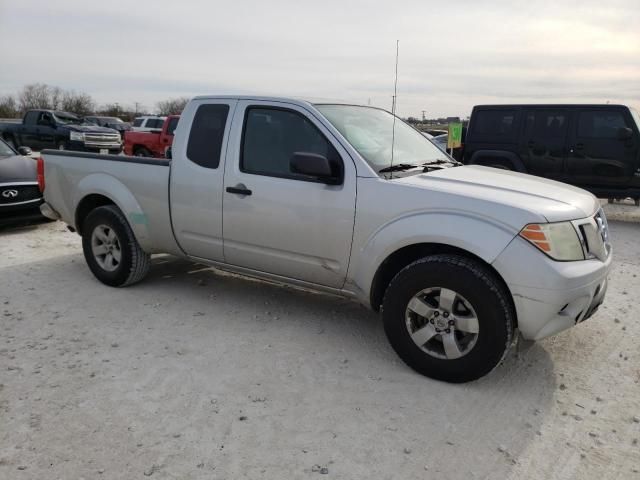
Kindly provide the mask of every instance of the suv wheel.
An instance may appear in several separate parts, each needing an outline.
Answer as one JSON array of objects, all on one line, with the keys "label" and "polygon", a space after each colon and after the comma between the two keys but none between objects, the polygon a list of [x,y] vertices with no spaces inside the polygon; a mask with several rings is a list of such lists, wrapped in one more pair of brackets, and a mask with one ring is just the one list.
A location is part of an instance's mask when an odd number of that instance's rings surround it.
[{"label": "suv wheel", "polygon": [[388,287],[383,302],[383,318],[385,331],[392,346],[405,363],[423,375],[440,380],[457,383],[475,380],[487,374],[501,362],[512,342],[514,331],[514,314],[508,294],[493,273],[479,262],[457,255],[433,255],[419,260],[409,265],[399,272]]},{"label": "suv wheel", "polygon": [[125,217],[116,206],[110,205],[94,209],[87,217],[84,222],[82,236],[83,251],[88,266],[97,279],[109,286],[120,287],[135,283],[143,279],[150,267],[150,257],[139,245]]}]

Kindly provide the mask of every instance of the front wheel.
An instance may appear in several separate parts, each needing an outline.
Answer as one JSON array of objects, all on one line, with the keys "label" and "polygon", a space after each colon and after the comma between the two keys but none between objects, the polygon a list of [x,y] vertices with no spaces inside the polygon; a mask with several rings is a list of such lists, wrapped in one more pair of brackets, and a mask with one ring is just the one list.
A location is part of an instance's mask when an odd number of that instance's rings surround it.
[{"label": "front wheel", "polygon": [[456,383],[471,381],[486,375],[501,362],[512,342],[515,317],[508,293],[491,271],[479,262],[462,256],[441,254],[425,257],[407,266],[396,275],[387,289],[383,302],[383,318],[385,331],[392,346],[402,360],[419,373],[435,379]]},{"label": "front wheel", "polygon": [[126,219],[120,210],[114,204],[97,208],[90,212],[84,222],[82,234],[82,242],[84,255],[87,263],[94,276],[103,283],[110,286],[121,287],[135,283],[143,279],[150,267],[150,257],[139,245]]}]

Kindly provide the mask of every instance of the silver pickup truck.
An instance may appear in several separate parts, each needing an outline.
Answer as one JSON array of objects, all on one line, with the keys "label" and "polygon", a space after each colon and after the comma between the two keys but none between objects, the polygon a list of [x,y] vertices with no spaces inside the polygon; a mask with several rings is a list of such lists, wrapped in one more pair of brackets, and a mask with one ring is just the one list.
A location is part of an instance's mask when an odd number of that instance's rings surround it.
[{"label": "silver pickup truck", "polygon": [[106,285],[121,287],[141,280],[150,269],[150,254],[168,253],[243,274],[354,298],[382,314],[386,334],[399,356],[418,373],[450,382],[466,382],[484,376],[500,363],[519,331],[525,339],[536,340],[558,333],[589,318],[603,301],[612,258],[606,219],[596,198],[581,189],[527,175],[480,166],[461,166],[410,126],[383,110],[357,105],[310,102],[285,98],[212,96],[195,98],[188,104],[177,127],[170,161],[45,150],[37,166],[45,200],[42,210],[50,218],[61,219],[82,236],[85,259],[94,275]]}]

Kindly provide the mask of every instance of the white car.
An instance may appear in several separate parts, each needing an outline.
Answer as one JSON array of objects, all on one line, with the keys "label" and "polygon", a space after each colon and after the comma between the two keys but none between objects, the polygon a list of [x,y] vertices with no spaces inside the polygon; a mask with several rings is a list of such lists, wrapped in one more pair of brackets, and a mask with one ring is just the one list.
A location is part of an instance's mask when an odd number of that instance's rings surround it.
[{"label": "white car", "polygon": [[405,362],[421,374],[455,383],[480,378],[500,363],[518,332],[527,340],[540,340],[589,319],[604,300],[612,257],[606,220],[597,199],[586,191],[554,181],[488,167],[459,165],[414,129],[384,110],[363,106],[269,97],[212,96],[195,98],[186,106],[175,133],[170,160],[101,155],[47,150],[37,164],[44,195],[43,214],[61,219],[81,234],[87,266],[102,283],[119,288],[140,281],[149,270],[151,254],[168,253],[235,272],[348,297],[382,313],[385,331],[394,349]]},{"label": "white car", "polygon": [[164,122],[167,117],[163,116],[141,116],[135,118],[132,124],[132,131],[157,132],[161,132]]}]

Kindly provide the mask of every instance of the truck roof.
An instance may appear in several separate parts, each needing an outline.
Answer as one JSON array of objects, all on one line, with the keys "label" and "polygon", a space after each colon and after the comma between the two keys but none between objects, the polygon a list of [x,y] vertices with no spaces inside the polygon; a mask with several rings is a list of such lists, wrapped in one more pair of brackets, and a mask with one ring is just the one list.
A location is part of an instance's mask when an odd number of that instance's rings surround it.
[{"label": "truck roof", "polygon": [[247,95],[201,95],[193,98],[193,100],[206,100],[223,99],[246,100],[284,102],[302,105],[333,104],[367,106],[356,102],[332,99],[295,97],[277,96]]}]

